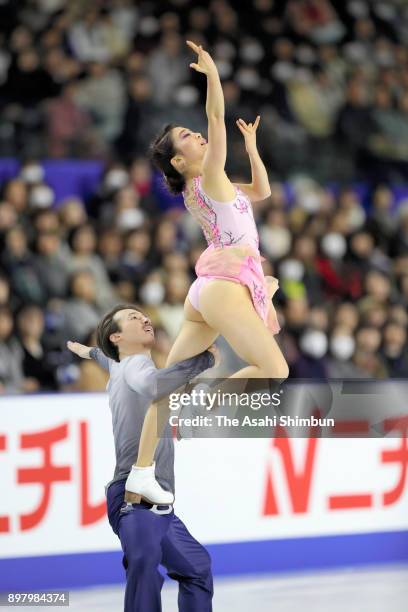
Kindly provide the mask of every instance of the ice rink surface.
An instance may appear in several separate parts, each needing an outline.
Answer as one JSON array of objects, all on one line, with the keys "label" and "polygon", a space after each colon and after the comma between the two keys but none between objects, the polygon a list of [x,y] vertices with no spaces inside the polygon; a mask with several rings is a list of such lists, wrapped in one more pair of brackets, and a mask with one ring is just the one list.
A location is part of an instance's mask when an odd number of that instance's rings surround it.
[{"label": "ice rink surface", "polygon": [[[408,612],[408,565],[377,568],[357,569],[352,568],[336,571],[301,574],[247,577],[228,579],[220,578],[215,581],[214,612],[247,612],[251,610],[258,612],[352,612]],[[90,588],[85,590],[71,591],[69,609],[78,612],[122,612],[124,586]],[[177,612],[177,584],[172,581],[166,581],[162,592],[163,612]],[[38,607],[30,607],[24,609],[38,611]]]}]

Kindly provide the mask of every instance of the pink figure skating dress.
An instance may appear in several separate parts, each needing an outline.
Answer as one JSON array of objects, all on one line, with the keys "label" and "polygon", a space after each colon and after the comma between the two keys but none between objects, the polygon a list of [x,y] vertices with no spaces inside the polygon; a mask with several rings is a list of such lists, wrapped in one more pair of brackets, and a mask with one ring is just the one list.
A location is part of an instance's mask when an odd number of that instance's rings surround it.
[{"label": "pink figure skating dress", "polygon": [[271,300],[278,287],[278,280],[273,277],[265,277],[261,263],[264,259],[259,252],[259,239],[251,203],[248,197],[236,186],[236,198],[229,202],[219,202],[209,197],[202,189],[200,176],[194,178],[191,187],[183,191],[184,202],[187,209],[201,226],[208,245],[207,249],[200,256],[195,267],[197,278],[190,287],[188,297],[193,307],[199,311],[199,295],[203,286],[213,279],[223,279],[239,283],[248,287],[256,311],[273,334],[278,333],[280,329],[275,310]]}]

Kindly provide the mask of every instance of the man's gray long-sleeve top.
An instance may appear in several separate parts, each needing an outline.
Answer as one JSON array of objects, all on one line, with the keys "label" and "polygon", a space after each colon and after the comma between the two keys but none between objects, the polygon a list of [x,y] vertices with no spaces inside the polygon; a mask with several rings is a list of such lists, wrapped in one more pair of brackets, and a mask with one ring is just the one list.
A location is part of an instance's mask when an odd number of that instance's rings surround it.
[{"label": "man's gray long-sleeve top", "polygon": [[[158,370],[149,356],[135,354],[117,362],[108,358],[97,348],[92,348],[90,354],[102,367],[109,371],[110,377],[107,387],[111,412],[116,458],[116,465],[113,479],[108,484],[127,477],[138,454],[140,437],[146,412],[152,402],[165,396],[214,365],[214,357],[210,352],[206,351],[195,357],[185,360],[165,369]],[[163,488],[174,493],[174,444],[169,423],[167,423],[163,436],[160,440],[155,454],[156,470],[156,478]]]}]

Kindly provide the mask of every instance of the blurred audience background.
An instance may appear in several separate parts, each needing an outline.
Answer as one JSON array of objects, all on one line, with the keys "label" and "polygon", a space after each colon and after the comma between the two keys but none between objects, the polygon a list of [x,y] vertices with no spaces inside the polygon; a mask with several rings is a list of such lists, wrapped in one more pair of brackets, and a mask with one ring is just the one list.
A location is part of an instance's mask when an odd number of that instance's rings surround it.
[{"label": "blurred audience background", "polygon": [[[249,164],[235,119],[251,120],[260,113],[259,147],[270,174],[272,197],[254,204],[266,272],[281,280],[276,305],[282,328],[278,338],[288,360],[292,377],[397,378],[408,377],[407,329],[408,321],[408,7],[401,1],[257,0],[246,2],[171,0],[156,2],[62,0],[5,0],[0,3],[0,392],[15,393],[49,390],[103,389],[107,380],[96,364],[77,362],[64,346],[68,339],[94,344],[93,330],[102,314],[118,301],[139,303],[156,327],[155,363],[161,368],[183,318],[183,303],[194,276],[194,264],[205,246],[199,228],[184,210],[181,199],[169,195],[146,157],[148,144],[164,123],[171,121],[205,133],[205,80],[188,68],[191,58],[184,42],[189,37],[209,49],[217,62],[224,88],[229,146],[227,171],[236,182],[249,180]],[[224,359],[219,375],[227,375],[241,364],[220,339]]]}]

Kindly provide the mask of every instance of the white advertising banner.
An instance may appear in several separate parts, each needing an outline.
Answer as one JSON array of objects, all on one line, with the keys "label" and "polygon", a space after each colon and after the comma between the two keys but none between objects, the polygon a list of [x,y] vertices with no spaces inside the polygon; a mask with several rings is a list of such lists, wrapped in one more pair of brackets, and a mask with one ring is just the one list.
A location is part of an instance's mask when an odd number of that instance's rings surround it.
[{"label": "white advertising banner", "polygon": [[[176,442],[176,511],[196,538],[206,544],[314,536],[408,530],[408,500],[407,483],[408,449],[406,437],[373,439],[198,439]],[[61,394],[0,398],[0,558],[116,550],[120,548],[118,538],[112,533],[106,517],[104,486],[112,477],[114,466],[114,450],[108,398],[105,394]]]}]

